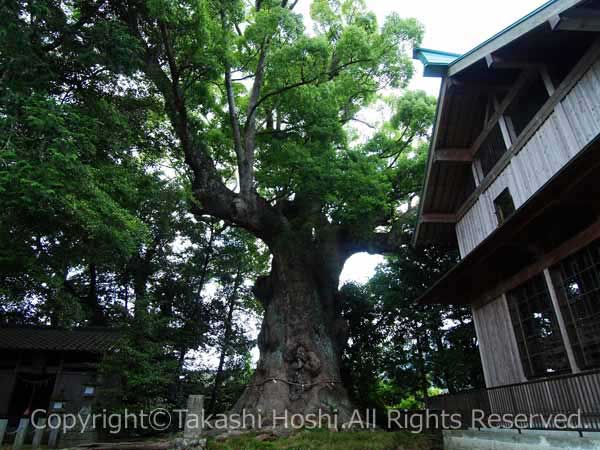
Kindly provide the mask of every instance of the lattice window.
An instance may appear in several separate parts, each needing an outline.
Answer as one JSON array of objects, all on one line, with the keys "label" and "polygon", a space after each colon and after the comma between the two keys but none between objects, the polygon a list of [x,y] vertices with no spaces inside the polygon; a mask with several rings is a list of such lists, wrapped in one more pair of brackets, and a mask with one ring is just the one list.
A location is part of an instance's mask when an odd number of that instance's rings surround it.
[{"label": "lattice window", "polygon": [[510,311],[525,374],[529,379],[570,372],[568,359],[546,282],[542,275],[538,275],[516,289],[507,294]]},{"label": "lattice window", "polygon": [[577,362],[581,369],[588,369],[600,367],[600,241],[597,241],[578,253],[560,262],[552,271],[553,279],[557,292],[561,309]]}]

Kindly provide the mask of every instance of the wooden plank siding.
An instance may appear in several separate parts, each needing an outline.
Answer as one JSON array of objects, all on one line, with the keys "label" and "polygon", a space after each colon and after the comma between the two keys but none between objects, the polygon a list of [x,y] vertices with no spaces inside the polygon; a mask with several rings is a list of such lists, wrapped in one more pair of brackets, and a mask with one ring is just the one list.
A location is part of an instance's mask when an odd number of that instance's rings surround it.
[{"label": "wooden plank siding", "polygon": [[487,388],[524,382],[526,380],[521,361],[505,295],[500,297],[482,306],[473,306],[473,314],[480,351],[486,384]]},{"label": "wooden plank siding", "polygon": [[461,256],[465,257],[492,233],[499,225],[495,214],[494,201],[504,189],[509,188],[517,209],[525,203],[573,158],[600,134],[600,60],[597,60],[556,106],[518,153],[514,154],[508,163],[491,184],[482,192],[474,203],[459,220],[456,230]]}]

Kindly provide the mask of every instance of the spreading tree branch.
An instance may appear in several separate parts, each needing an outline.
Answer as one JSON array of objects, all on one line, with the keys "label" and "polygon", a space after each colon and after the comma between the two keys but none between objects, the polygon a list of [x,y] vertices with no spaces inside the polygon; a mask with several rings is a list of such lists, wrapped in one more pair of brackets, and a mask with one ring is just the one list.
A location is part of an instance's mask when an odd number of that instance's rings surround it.
[{"label": "spreading tree branch", "polygon": [[253,190],[254,174],[253,176],[255,153],[257,127],[256,126],[257,104],[259,100],[261,91],[264,81],[265,64],[268,42],[266,38],[261,45],[257,66],[255,73],[254,82],[252,87],[248,106],[246,123],[244,130],[244,149],[243,172],[240,173],[240,189],[243,195],[247,196]]},{"label": "spreading tree branch", "polygon": [[373,254],[392,254],[396,252],[403,246],[410,245],[412,237],[411,211],[410,210],[392,223],[390,231],[386,232],[380,232],[374,231],[368,232],[360,231],[355,234],[351,230],[345,229],[342,244],[344,251],[349,255],[362,252]]},{"label": "spreading tree branch", "polygon": [[[246,155],[243,148],[240,124],[236,105],[231,74],[231,70],[228,60],[225,63],[225,86],[230,120],[232,128],[234,144],[240,181],[240,185],[243,185],[242,180],[246,180],[251,175],[247,173]],[[224,9],[221,9],[221,20],[224,32],[227,29]],[[242,189],[242,196],[248,192]]]},{"label": "spreading tree branch", "polygon": [[268,240],[282,224],[282,219],[267,201],[253,191],[251,199],[244,198],[231,190],[225,185],[218,171],[205,142],[199,138],[198,130],[190,122],[185,99],[185,94],[179,82],[180,71],[177,66],[167,24],[163,23],[159,24],[161,41],[169,66],[170,78],[164,70],[159,58],[160,49],[149,45],[138,27],[138,18],[135,9],[130,9],[125,19],[129,26],[130,30],[144,50],[144,61],[141,67],[146,76],[157,88],[164,100],[166,113],[175,131],[187,165],[192,173],[192,189],[195,197],[201,205],[202,210],[213,216],[233,223],[246,229],[259,237]]},{"label": "spreading tree branch", "polygon": [[246,173],[245,154],[242,144],[242,139],[241,132],[234,94],[230,68],[228,64],[226,64],[225,71],[225,79],[226,93],[231,124],[233,133],[234,147],[237,159],[238,173],[239,173],[240,181],[247,178],[248,174]]},{"label": "spreading tree branch", "polygon": [[254,113],[259,106],[271,97],[279,95],[291,90],[307,85],[317,82],[320,79],[325,76],[329,76],[330,81],[344,69],[353,65],[371,61],[368,59],[364,59],[360,60],[353,60],[338,67],[335,74],[333,75],[329,72],[320,73],[315,76],[308,79],[302,77],[300,81],[279,88],[266,94],[256,102],[251,110],[249,108],[249,112]]}]

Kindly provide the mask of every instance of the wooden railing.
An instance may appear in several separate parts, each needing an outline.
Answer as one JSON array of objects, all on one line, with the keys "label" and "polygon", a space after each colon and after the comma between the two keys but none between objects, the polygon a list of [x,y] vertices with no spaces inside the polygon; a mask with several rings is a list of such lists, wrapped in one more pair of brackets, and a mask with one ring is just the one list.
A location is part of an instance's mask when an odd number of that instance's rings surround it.
[{"label": "wooden railing", "polygon": [[427,403],[428,408],[432,410],[442,410],[449,413],[459,413],[466,417],[474,410],[479,410],[488,415],[492,414],[509,415],[513,417],[523,414],[529,417],[540,415],[539,419],[534,417],[529,428],[536,429],[553,429],[553,426],[546,423],[550,416],[564,415],[566,416],[579,415],[578,426],[568,428],[577,431],[600,431],[600,370],[536,380],[525,383],[472,391],[451,395],[444,395],[431,398]]},{"label": "wooden railing", "polygon": [[17,426],[9,428],[9,418],[0,417],[0,448],[4,448],[8,449],[8,442],[12,443],[11,450],[21,450],[25,445],[32,450],[40,449],[45,438],[48,448],[56,448],[58,437],[58,429],[54,428],[48,431],[45,430],[46,418],[38,420],[36,428],[33,426],[30,417],[22,417],[17,418],[18,422]]},{"label": "wooden railing", "polygon": [[428,409],[433,410],[464,413],[470,414],[471,411],[476,410],[481,410],[489,414],[491,411],[489,397],[488,393],[486,389],[480,389],[453,394],[443,395],[430,398],[427,402]]}]

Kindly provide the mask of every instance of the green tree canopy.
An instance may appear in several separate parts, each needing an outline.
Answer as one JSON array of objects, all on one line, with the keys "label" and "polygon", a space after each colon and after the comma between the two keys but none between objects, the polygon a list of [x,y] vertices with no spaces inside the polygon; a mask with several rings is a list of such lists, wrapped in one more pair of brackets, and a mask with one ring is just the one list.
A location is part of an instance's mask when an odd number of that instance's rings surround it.
[{"label": "green tree canopy", "polygon": [[[339,358],[346,341],[342,298],[337,289],[344,262],[355,252],[392,253],[400,251],[410,239],[413,200],[418,193],[424,162],[423,147],[432,118],[434,101],[422,93],[408,93],[392,103],[392,119],[363,146],[352,142],[350,124],[387,89],[405,89],[413,73],[410,51],[423,40],[423,27],[415,20],[392,15],[380,23],[361,0],[316,0],[310,8],[315,30],[306,31],[302,17],[293,10],[298,1],[280,0],[192,0],[70,1],[34,0],[4,4],[0,18],[1,100],[0,127],[4,135],[0,191],[7,206],[1,211],[3,252],[0,258],[3,281],[1,294],[14,298],[17,291],[50,304],[66,298],[90,312],[86,319],[98,324],[107,321],[108,281],[118,279],[124,295],[135,294],[134,310],[121,314],[139,324],[140,333],[163,326],[144,319],[161,310],[166,321],[182,321],[182,329],[201,334],[192,312],[202,291],[186,288],[185,282],[206,281],[193,255],[179,266],[172,243],[180,234],[202,249],[216,227],[235,226],[264,241],[272,257],[270,273],[258,278],[253,291],[265,312],[258,343],[262,354],[251,385],[235,407],[309,411],[325,405],[346,414],[350,406],[340,376]],[[214,269],[209,277],[225,280]]]}]

